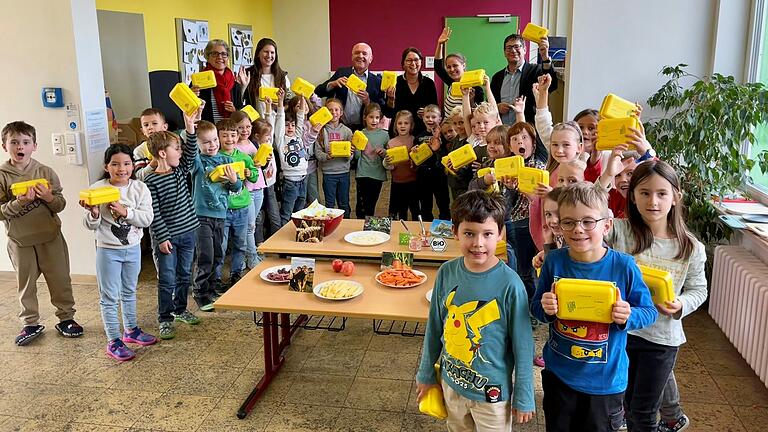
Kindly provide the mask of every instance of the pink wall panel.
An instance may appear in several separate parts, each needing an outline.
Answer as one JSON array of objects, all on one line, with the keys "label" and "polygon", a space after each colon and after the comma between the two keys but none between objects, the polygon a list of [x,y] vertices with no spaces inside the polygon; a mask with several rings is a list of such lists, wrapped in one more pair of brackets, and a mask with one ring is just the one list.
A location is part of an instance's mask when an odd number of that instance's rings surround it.
[{"label": "pink wall panel", "polygon": [[[519,17],[521,30],[531,20],[531,0],[442,0],[403,1],[383,0],[371,2],[356,0],[329,0],[331,58],[331,69],[335,69],[351,65],[351,47],[358,42],[365,42],[372,46],[374,54],[372,70],[401,70],[400,59],[403,50],[410,46],[418,47],[427,57],[434,54],[436,40],[442,29],[445,17],[474,16],[480,14],[508,14]],[[488,42],[501,44],[501,40]]]}]

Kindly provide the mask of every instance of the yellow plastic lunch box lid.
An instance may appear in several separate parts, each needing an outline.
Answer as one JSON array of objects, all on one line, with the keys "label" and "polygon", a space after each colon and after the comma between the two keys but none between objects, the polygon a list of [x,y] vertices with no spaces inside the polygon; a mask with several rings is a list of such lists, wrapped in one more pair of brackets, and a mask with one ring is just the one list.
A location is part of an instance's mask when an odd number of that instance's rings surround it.
[{"label": "yellow plastic lunch box lid", "polygon": [[295,93],[309,99],[312,95],[315,89],[315,85],[304,79],[299,77],[298,77],[292,82],[291,90]]},{"label": "yellow plastic lunch box lid", "polygon": [[[640,130],[640,123],[636,117],[624,117],[623,118],[603,119],[599,120],[597,128],[597,137],[596,150],[611,150],[617,146],[626,143],[628,139],[626,134],[630,133],[629,128],[634,128]],[[630,145],[628,149],[633,150],[637,147]]]},{"label": "yellow plastic lunch box lid", "polygon": [[358,150],[361,151],[366,148],[368,141],[368,137],[361,131],[359,130],[354,132],[351,141],[352,145]]},{"label": "yellow plastic lunch box lid", "polygon": [[521,167],[518,171],[518,190],[521,192],[531,194],[535,191],[539,183],[549,184],[549,171],[530,167]]},{"label": "yellow plastic lunch box lid", "polygon": [[119,189],[110,185],[106,186],[82,190],[79,193],[79,199],[88,205],[91,206],[99,205],[119,201],[120,197],[120,193]]},{"label": "yellow plastic lunch box lid", "polygon": [[466,71],[462,76],[460,82],[460,86],[464,88],[479,86],[482,86],[484,81],[485,71],[484,69],[478,69],[476,70]]},{"label": "yellow plastic lunch box lid", "polygon": [[643,265],[638,265],[642,274],[643,281],[645,282],[649,289],[654,304],[666,305],[667,301],[672,301],[676,298],[674,289],[672,276],[669,272]]},{"label": "yellow plastic lunch box lid", "polygon": [[213,70],[203,71],[204,72],[193,73],[191,76],[191,85],[202,89],[206,89],[213,88],[217,86],[215,75]]},{"label": "yellow plastic lunch box lid", "polygon": [[380,87],[382,91],[385,91],[394,86],[395,86],[397,77],[397,73],[392,71],[383,71],[382,76],[381,87]]},{"label": "yellow plastic lunch box lid", "polygon": [[278,88],[274,87],[265,87],[263,86],[259,88],[259,99],[264,100],[268,98],[273,102],[277,103],[278,95]]},{"label": "yellow plastic lunch box lid", "polygon": [[416,165],[420,165],[430,158],[434,154],[428,143],[422,143],[414,148],[410,153],[410,158]]},{"label": "yellow plastic lunch box lid", "polygon": [[491,167],[483,167],[485,168],[480,168],[477,172],[477,177],[480,178],[484,177],[487,174],[494,174],[495,176],[495,168]]},{"label": "yellow plastic lunch box lid", "polygon": [[27,193],[29,188],[34,186],[38,184],[42,184],[49,188],[50,188],[49,183],[47,179],[41,178],[35,179],[21,182],[11,183],[11,193],[15,196],[23,195]]},{"label": "yellow plastic lunch box lid", "polygon": [[635,104],[614,94],[610,93],[603,99],[599,112],[600,118],[620,118],[633,116],[636,108]]},{"label": "yellow plastic lunch box lid", "polygon": [[606,323],[612,323],[612,308],[616,301],[616,287],[613,282],[582,279],[562,278],[555,283],[555,293],[557,297],[558,309],[557,315],[558,319]]},{"label": "yellow plastic lunch box lid", "polygon": [[524,167],[524,160],[522,156],[517,155],[513,156],[494,160],[494,166],[497,177],[517,177],[520,168]]},{"label": "yellow plastic lunch box lid", "polygon": [[461,83],[457,81],[458,82],[453,82],[450,87],[450,95],[456,98],[462,98],[463,94],[462,93],[461,87]]},{"label": "yellow plastic lunch box lid", "polygon": [[246,105],[240,110],[247,114],[249,118],[252,123],[259,119],[260,118],[260,114],[250,105]]},{"label": "yellow plastic lunch box lid", "polygon": [[386,150],[387,155],[391,158],[392,164],[396,164],[408,161],[409,159],[409,154],[408,150],[406,146],[396,146]]},{"label": "yellow plastic lunch box lid", "polygon": [[324,125],[330,121],[331,121],[333,117],[327,107],[322,107],[309,117],[310,123],[313,125],[318,125],[316,124]]},{"label": "yellow plastic lunch box lid", "polygon": [[169,96],[176,105],[186,114],[190,116],[198,110],[202,103],[198,96],[184,83],[177,83],[172,89]]},{"label": "yellow plastic lunch box lid", "polygon": [[211,171],[209,175],[210,179],[214,182],[227,180],[224,171],[227,165],[231,166],[232,168],[237,174],[240,179],[244,179],[245,177],[244,170],[245,172],[245,162],[241,160],[242,161],[236,161],[232,163],[219,165]]},{"label": "yellow plastic lunch box lid", "polygon": [[266,166],[268,156],[272,153],[273,149],[272,145],[267,143],[262,143],[259,147],[256,154],[254,155],[253,159],[256,164],[260,166]]},{"label": "yellow plastic lunch box lid", "polygon": [[351,141],[333,141],[330,143],[331,157],[351,157]]},{"label": "yellow plastic lunch box lid", "polygon": [[477,157],[471,144],[466,144],[449,153],[448,155],[450,158],[451,164],[454,170],[457,170],[477,160]]},{"label": "yellow plastic lunch box lid", "polygon": [[356,93],[363,90],[366,90],[367,84],[359,78],[353,73],[348,77],[346,85],[349,89]]},{"label": "yellow plastic lunch box lid", "polygon": [[532,23],[528,23],[525,28],[521,36],[526,40],[537,43],[539,43],[543,38],[548,36],[548,29],[534,24]]}]

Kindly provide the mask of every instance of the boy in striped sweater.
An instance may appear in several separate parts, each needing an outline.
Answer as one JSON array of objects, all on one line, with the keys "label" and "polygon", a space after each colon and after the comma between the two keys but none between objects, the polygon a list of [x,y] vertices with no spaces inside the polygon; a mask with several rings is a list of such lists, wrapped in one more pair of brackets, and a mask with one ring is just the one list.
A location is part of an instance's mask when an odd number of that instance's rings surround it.
[{"label": "boy in striped sweater", "polygon": [[158,260],[158,309],[159,333],[160,339],[171,339],[175,337],[174,320],[193,325],[200,323],[200,319],[187,310],[187,301],[197,230],[199,224],[187,184],[187,176],[192,168],[198,153],[196,130],[196,121],[200,120],[202,105],[192,117],[184,113],[185,131],[184,141],[174,133],[163,131],[153,133],[148,140],[148,148],[157,163],[155,170],[146,176],[145,182],[150,191],[155,218],[150,227],[150,231]]}]

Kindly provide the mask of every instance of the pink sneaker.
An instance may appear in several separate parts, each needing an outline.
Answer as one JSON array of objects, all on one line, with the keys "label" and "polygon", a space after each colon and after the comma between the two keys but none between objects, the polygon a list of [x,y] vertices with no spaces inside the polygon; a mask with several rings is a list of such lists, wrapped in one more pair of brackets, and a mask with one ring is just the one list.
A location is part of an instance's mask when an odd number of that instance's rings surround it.
[{"label": "pink sneaker", "polygon": [[138,344],[142,346],[148,346],[157,343],[158,339],[152,335],[142,331],[139,327],[135,327],[133,330],[124,332],[122,340],[126,343],[133,343]]},{"label": "pink sneaker", "polygon": [[535,366],[543,368],[545,367],[545,362],[542,356],[538,356],[534,359],[533,363]]},{"label": "pink sneaker", "polygon": [[106,348],[107,355],[121,362],[130,360],[135,357],[135,353],[129,348],[128,348],[119,338],[109,342]]}]

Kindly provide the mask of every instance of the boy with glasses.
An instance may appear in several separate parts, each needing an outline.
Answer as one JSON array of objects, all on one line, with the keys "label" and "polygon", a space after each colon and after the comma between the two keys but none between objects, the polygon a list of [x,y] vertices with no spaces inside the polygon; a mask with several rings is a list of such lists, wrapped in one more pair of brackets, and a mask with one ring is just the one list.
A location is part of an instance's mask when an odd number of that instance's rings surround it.
[{"label": "boy with glasses", "polygon": [[[559,223],[567,248],[551,251],[547,256],[541,271],[538,288],[531,305],[531,312],[539,320],[550,324],[550,335],[542,353],[546,366],[542,371],[543,403],[547,431],[576,431],[605,432],[618,430],[623,421],[623,396],[628,380],[628,359],[625,351],[627,331],[641,328],[653,323],[658,315],[634,258],[604,246],[604,237],[610,231],[613,221],[607,206],[607,191],[587,183],[578,183],[563,190],[558,198]],[[557,319],[558,300],[554,290],[554,282],[561,278],[573,278],[615,282],[618,297],[612,308],[612,324]]]}]

